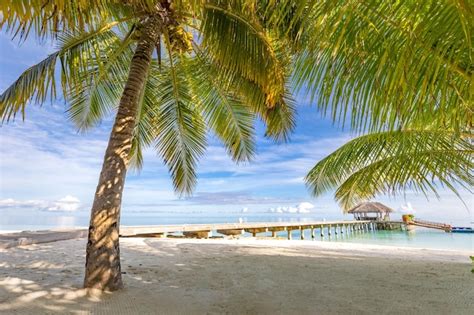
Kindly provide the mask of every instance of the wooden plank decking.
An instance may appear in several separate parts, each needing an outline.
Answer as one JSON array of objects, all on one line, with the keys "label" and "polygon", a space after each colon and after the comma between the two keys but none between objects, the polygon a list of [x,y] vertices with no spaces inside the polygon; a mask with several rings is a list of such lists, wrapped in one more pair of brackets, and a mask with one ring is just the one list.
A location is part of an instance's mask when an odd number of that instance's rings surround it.
[{"label": "wooden plank decking", "polygon": [[[192,236],[205,237],[205,232],[209,233],[215,231],[220,234],[229,235],[236,235],[245,232],[252,233],[254,237],[258,233],[272,232],[273,237],[277,231],[307,230],[311,228],[313,237],[314,230],[319,228],[321,236],[324,235],[324,229],[327,229],[327,234],[336,233],[344,233],[348,228],[353,229],[365,230],[374,229],[373,221],[319,221],[297,222],[262,222],[240,223],[195,224],[174,225],[140,226],[131,226],[121,227],[120,235],[123,237],[144,236],[153,236],[166,235],[172,233],[181,233],[187,236]],[[290,239],[292,233],[288,233]]]}]

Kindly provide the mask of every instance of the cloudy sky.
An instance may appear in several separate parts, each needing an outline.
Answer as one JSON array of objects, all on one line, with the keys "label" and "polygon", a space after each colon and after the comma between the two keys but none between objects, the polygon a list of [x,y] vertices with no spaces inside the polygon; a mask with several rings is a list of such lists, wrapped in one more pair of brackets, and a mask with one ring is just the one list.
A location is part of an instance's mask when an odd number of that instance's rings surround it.
[{"label": "cloudy sky", "polygon": [[[295,206],[303,202],[309,202],[316,206],[311,210],[316,217],[320,213],[341,213],[331,194],[315,199],[308,194],[302,179],[308,170],[320,159],[350,139],[352,135],[332,125],[330,121],[321,118],[314,107],[310,107],[298,98],[298,118],[296,131],[288,144],[275,144],[263,138],[263,127],[258,123],[258,153],[253,163],[236,165],[226,156],[225,151],[216,139],[210,136],[208,149],[198,168],[199,178],[197,189],[193,197],[181,200],[175,195],[166,169],[152,150],[146,151],[144,169],[139,173],[129,173],[122,207],[125,213],[170,211],[175,212],[192,210],[205,212],[238,211],[246,207],[251,211],[264,212],[271,208]],[[64,102],[59,101],[38,106],[29,106],[25,121],[20,120],[0,126],[0,221],[26,210],[49,212],[87,213],[91,204],[110,128],[110,119],[105,121],[101,125],[85,134],[79,133],[66,118]],[[54,48],[49,42],[42,46],[29,40],[19,46],[4,33],[0,33],[0,92],[4,91],[25,69],[46,57]],[[410,201],[419,212],[429,214],[443,213],[463,218],[471,217],[465,206],[450,193],[442,192],[442,199],[438,201],[433,197],[429,201],[408,191],[405,199],[401,197],[393,199],[381,197],[383,201],[396,208],[406,201]],[[465,201],[471,206],[473,197],[465,194]]]}]

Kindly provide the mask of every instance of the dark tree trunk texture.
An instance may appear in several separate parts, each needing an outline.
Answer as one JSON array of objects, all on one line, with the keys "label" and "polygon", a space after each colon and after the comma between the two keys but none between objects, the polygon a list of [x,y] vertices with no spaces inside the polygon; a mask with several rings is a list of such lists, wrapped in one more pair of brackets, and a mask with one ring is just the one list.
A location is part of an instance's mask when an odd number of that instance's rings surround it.
[{"label": "dark tree trunk texture", "polygon": [[119,240],[120,212],[123,191],[133,136],[133,132],[136,122],[139,99],[145,85],[147,74],[150,68],[153,50],[159,37],[159,32],[161,25],[161,18],[151,17],[145,22],[133,56],[127,81],[120,101],[118,110],[110,136],[91,212],[86,255],[84,287],[113,291],[123,287],[121,275]]}]

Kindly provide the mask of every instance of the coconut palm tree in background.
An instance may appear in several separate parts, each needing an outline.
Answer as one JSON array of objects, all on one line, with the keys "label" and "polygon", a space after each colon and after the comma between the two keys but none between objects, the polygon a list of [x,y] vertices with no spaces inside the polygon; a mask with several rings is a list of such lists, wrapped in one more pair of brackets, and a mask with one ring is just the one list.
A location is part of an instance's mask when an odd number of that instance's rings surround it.
[{"label": "coconut palm tree in background", "polygon": [[142,165],[142,149],[153,144],[168,167],[176,190],[187,194],[194,188],[196,160],[205,151],[206,127],[219,136],[234,161],[248,161],[254,153],[253,121],[256,116],[267,125],[266,135],[276,140],[286,140],[294,125],[290,90],[308,92],[310,101],[336,121],[349,122],[352,129],[360,131],[390,131],[401,127],[422,128],[428,123],[436,129],[448,127],[456,135],[470,126],[472,111],[471,6],[462,1],[394,1],[292,0],[286,1],[230,0],[101,0],[89,1],[43,0],[0,0],[1,26],[22,40],[32,34],[41,39],[54,38],[59,44],[58,51],[24,72],[0,97],[0,114],[4,120],[10,120],[30,102],[42,103],[61,94],[67,100],[69,117],[83,130],[94,126],[110,113],[117,112],[92,208],[87,249],[85,286],[113,290],[122,287],[118,242],[121,198],[128,165]]}]

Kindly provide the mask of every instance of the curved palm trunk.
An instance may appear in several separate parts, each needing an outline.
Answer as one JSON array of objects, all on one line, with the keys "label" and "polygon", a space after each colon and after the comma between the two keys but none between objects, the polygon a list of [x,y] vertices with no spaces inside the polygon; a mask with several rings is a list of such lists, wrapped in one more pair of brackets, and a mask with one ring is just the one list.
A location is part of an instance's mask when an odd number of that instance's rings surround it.
[{"label": "curved palm trunk", "polygon": [[86,254],[86,265],[84,287],[113,291],[123,287],[121,275],[119,239],[120,211],[123,190],[133,135],[133,130],[135,126],[139,100],[144,87],[148,71],[151,64],[152,53],[159,33],[156,21],[149,21],[141,36],[132,59],[128,78],[121,99],[106,151],[102,168],[92,207]]}]

